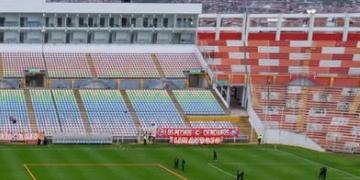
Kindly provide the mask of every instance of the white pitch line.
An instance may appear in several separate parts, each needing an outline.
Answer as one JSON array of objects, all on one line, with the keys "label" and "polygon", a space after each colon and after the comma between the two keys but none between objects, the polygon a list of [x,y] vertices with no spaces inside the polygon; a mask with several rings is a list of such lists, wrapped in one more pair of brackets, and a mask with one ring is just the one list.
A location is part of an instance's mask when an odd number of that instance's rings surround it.
[{"label": "white pitch line", "polygon": [[236,177],[236,176],[218,167],[210,163],[208,163],[208,165],[223,173],[227,175],[232,177]]},{"label": "white pitch line", "polygon": [[[289,152],[280,150],[281,149],[277,149],[277,151],[281,151],[282,152],[296,157],[311,163],[319,165],[324,165],[320,163],[309,159],[305,158]],[[348,176],[351,176],[353,178],[360,179],[360,177],[351,173],[350,173],[346,171],[341,170],[327,165],[327,167],[328,167],[337,171]]]}]

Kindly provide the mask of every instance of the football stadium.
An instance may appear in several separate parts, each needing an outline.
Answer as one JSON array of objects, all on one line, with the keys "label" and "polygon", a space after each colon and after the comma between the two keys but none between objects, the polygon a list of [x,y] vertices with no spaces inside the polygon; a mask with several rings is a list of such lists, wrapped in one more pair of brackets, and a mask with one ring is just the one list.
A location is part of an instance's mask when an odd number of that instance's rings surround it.
[{"label": "football stadium", "polygon": [[136,180],[148,179],[213,180],[233,179],[268,180],[316,180],[360,180],[360,13],[322,13],[310,8],[304,13],[265,14],[248,12],[235,14],[203,13],[203,3],[130,3],[126,0],[114,3],[98,2],[72,2],[45,0],[0,0],[0,180],[90,180],[113,179]]}]

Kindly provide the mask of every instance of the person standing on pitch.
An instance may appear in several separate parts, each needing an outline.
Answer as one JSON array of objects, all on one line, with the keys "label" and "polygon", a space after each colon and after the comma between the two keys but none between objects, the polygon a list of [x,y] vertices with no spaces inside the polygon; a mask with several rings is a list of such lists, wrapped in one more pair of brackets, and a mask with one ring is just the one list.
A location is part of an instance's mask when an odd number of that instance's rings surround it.
[{"label": "person standing on pitch", "polygon": [[182,171],[186,170],[185,169],[185,163],[186,163],[184,159],[182,161],[181,167],[182,165]]},{"label": "person standing on pitch", "polygon": [[237,174],[236,178],[237,176],[236,180],[243,180],[244,178],[244,171],[237,170]]},{"label": "person standing on pitch", "polygon": [[262,139],[262,135],[260,133],[257,138],[258,142],[258,144],[261,144]]},{"label": "person standing on pitch", "polygon": [[320,168],[319,179],[320,180],[326,180],[327,171],[327,167],[324,166]]},{"label": "person standing on pitch", "polygon": [[177,156],[174,161],[174,168],[177,169],[178,169],[179,163],[179,158]]},{"label": "person standing on pitch", "polygon": [[146,131],[143,137],[143,143],[145,147],[147,144],[147,133]]},{"label": "person standing on pitch", "polygon": [[215,161],[215,163],[218,159],[217,151],[215,149],[213,152],[213,161]]}]

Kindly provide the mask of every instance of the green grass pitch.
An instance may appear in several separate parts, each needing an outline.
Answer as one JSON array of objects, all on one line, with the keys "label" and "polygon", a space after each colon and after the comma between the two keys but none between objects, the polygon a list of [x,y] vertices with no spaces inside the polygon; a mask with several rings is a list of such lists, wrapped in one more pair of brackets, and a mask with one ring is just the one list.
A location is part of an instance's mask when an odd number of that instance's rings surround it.
[{"label": "green grass pitch", "polygon": [[[161,145],[149,145],[145,147],[141,145],[81,146],[77,145],[53,145],[40,147],[23,145],[0,145],[0,179],[9,180],[92,180],[114,179],[135,180],[145,179],[168,180],[174,179],[209,180],[228,180],[235,179],[236,169],[243,169],[245,173],[245,179],[254,180],[312,180],[317,178],[319,168],[325,164],[328,168],[328,180],[360,180],[360,155],[321,153],[295,147],[267,145],[232,145],[210,146],[183,146]],[[173,168],[173,161],[176,156],[186,159],[185,172]],[[214,148],[218,153],[218,161],[213,163],[212,154]]]}]

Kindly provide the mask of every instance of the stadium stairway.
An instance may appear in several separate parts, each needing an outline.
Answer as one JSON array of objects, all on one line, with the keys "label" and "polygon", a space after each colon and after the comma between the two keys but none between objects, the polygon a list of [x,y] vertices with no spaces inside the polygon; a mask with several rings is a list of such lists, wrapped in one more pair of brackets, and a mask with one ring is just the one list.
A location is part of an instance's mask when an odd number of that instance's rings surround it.
[{"label": "stadium stairway", "polygon": [[360,105],[360,97],[358,94],[356,97],[355,95],[353,102],[350,107],[349,109],[349,113],[357,113],[359,105]]},{"label": "stadium stairway", "polygon": [[128,95],[125,91],[126,90],[120,90],[122,96],[129,112],[130,112],[130,114],[134,122],[136,127],[138,128],[136,129],[141,129],[141,125],[140,120],[135,111],[135,109],[132,105],[132,104]]},{"label": "stadium stairway", "polygon": [[302,93],[301,96],[300,108],[301,116],[298,117],[301,118],[297,120],[296,126],[296,130],[299,132],[304,132],[306,130],[305,119],[307,116],[307,110],[308,94],[308,89],[306,88],[304,88]]},{"label": "stadium stairway", "polygon": [[256,143],[257,141],[257,135],[255,131],[253,130],[252,129],[251,125],[249,121],[249,120],[248,116],[246,119],[243,117],[242,116],[237,124],[239,128],[241,133],[247,135],[248,135],[249,139],[249,142],[252,143]]},{"label": "stadium stairway", "polygon": [[151,54],[152,59],[158,71],[161,78],[166,78],[165,74],[162,68],[158,59],[155,54]]},{"label": "stadium stairway", "polygon": [[217,101],[218,103],[224,111],[226,113],[224,114],[229,114],[230,111],[229,110],[225,105],[221,99],[215,91],[215,90],[212,89],[211,92]]},{"label": "stadium stairway", "polygon": [[187,119],[185,115],[185,111],[182,108],[175,96],[173,92],[173,91],[167,89],[167,92],[174,104],[177,110],[180,114],[181,117],[186,124],[189,125],[189,121],[187,121]]},{"label": "stadium stairway", "polygon": [[97,78],[98,77],[97,74],[95,66],[90,54],[87,53],[86,56],[87,63],[89,67],[91,74],[93,78]]},{"label": "stadium stairway", "polygon": [[83,124],[85,129],[87,133],[91,133],[92,130],[91,130],[89,118],[87,114],[82,100],[80,94],[79,90],[73,90],[75,98],[76,98],[76,100],[80,113]]},{"label": "stadium stairway", "polygon": [[58,121],[60,127],[60,131],[63,132],[63,129],[62,124],[60,120],[60,117],[58,108],[56,103],[54,102],[56,102],[55,99],[53,92],[51,90],[51,95],[52,101],[54,105],[55,111]]},{"label": "stadium stairway", "polygon": [[30,123],[30,125],[32,132],[38,132],[37,123],[34,110],[31,97],[30,92],[30,90],[29,89],[25,89],[24,92],[28,114],[29,119]]}]

